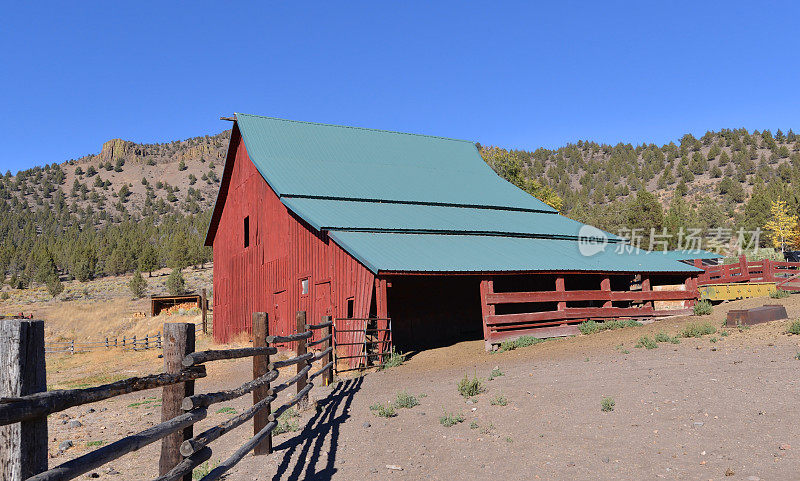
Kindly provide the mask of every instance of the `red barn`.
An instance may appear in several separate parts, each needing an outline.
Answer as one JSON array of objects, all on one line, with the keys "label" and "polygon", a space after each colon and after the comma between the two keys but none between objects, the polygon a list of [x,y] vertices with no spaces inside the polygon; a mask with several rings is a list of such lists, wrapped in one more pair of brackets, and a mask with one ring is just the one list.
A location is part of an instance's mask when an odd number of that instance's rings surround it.
[{"label": "red barn", "polygon": [[521,334],[545,336],[574,332],[574,324],[586,319],[659,316],[689,307],[697,295],[694,277],[699,270],[665,256],[624,247],[616,237],[559,215],[557,211],[497,176],[481,157],[473,142],[431,136],[285,120],[237,113],[233,128],[224,171],[206,242],[214,247],[214,337],[221,342],[251,328],[251,312],[267,311],[271,334],[293,333],[295,311],[306,310],[311,321],[332,314],[341,329],[348,318],[391,318],[394,342],[401,350],[482,337],[488,346]]}]

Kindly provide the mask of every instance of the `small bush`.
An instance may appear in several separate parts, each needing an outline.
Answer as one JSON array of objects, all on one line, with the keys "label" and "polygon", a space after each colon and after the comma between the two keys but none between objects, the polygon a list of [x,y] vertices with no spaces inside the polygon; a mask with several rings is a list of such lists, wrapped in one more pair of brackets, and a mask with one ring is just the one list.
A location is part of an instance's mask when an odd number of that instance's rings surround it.
[{"label": "small bush", "polygon": [[381,370],[396,367],[402,365],[405,359],[405,354],[397,353],[393,347],[391,352],[384,363],[380,367]]},{"label": "small bush", "polygon": [[491,422],[487,425],[483,425],[485,426],[482,428],[481,427],[480,433],[486,435],[486,434],[490,434],[494,429],[494,427],[492,423]]},{"label": "small bush", "polygon": [[225,406],[227,407],[223,407],[216,411],[217,414],[235,414],[237,413],[236,409],[232,408],[233,407]]},{"label": "small bush", "polygon": [[485,391],[485,388],[480,380],[475,375],[471,381],[465,373],[464,378],[457,384],[458,392],[465,398],[469,398],[477,395]]},{"label": "small bush", "polygon": [[416,397],[410,394],[406,391],[402,391],[397,394],[396,399],[393,406],[398,409],[403,408],[410,409],[420,404]]},{"label": "small bush", "polygon": [[186,289],[185,285],[185,281],[180,269],[174,269],[167,279],[166,284],[167,289],[171,295],[180,295],[184,294]]},{"label": "small bush", "polygon": [[660,332],[655,335],[655,340],[656,342],[678,344],[680,343],[680,340],[676,337],[669,336],[669,335],[663,332]]},{"label": "small bush", "polygon": [[708,340],[712,343],[716,343],[718,340],[718,338],[714,337],[712,337]]},{"label": "small bush", "polygon": [[790,324],[787,330],[787,333],[790,334],[796,335],[800,335],[800,320],[795,320]]},{"label": "small bush", "polygon": [[542,339],[531,336],[520,336],[519,338],[512,340],[502,342],[500,348],[500,352],[510,351],[515,349],[520,348],[531,346],[545,341],[545,339]]},{"label": "small bush", "polygon": [[216,461],[212,463],[206,461],[193,470],[192,475],[192,480],[199,480],[206,476],[214,469],[220,464]]},{"label": "small bush", "polygon": [[291,408],[285,411],[278,417],[276,426],[273,430],[273,435],[276,435],[288,432],[297,432],[300,428],[298,419],[300,415],[295,409]]},{"label": "small bush", "polygon": [[585,335],[596,333],[600,330],[597,322],[592,320],[587,320],[580,323],[578,327],[581,333]]},{"label": "small bush", "polygon": [[490,381],[498,377],[504,376],[504,374],[500,369],[499,367],[495,367],[491,372],[489,377],[488,380]]},{"label": "small bush", "polygon": [[712,334],[716,333],[716,327],[707,322],[705,323],[691,323],[684,327],[683,331],[681,333],[681,337],[686,338],[693,338],[691,337],[699,338],[705,335]]},{"label": "small bush", "polygon": [[780,289],[778,289],[770,291],[770,298],[779,299],[788,297],[791,295],[789,291],[784,290]]},{"label": "small bush", "polygon": [[469,426],[471,430],[472,429],[477,429],[479,426],[477,422],[476,421],[472,421]]},{"label": "small bush", "polygon": [[491,400],[491,405],[505,406],[508,405],[508,400],[504,395],[500,394]]},{"label": "small bush", "polygon": [[654,349],[658,347],[657,342],[647,336],[641,336],[638,340],[637,344],[634,347],[639,348]]},{"label": "small bush", "polygon": [[796,354],[794,358],[797,360],[800,360],[800,352],[799,352],[797,353]]},{"label": "small bush", "polygon": [[601,402],[601,411],[604,412],[609,412],[613,411],[615,406],[615,402],[612,398],[608,397],[604,397]]},{"label": "small bush", "polygon": [[10,296],[8,292],[2,292],[2,294],[0,294],[0,300],[7,300],[11,297]]},{"label": "small bush", "polygon": [[710,315],[713,311],[713,307],[710,301],[706,300],[700,300],[693,308],[693,312],[695,316]]},{"label": "small bush", "polygon": [[726,337],[730,335],[730,332],[726,330],[724,330],[720,332],[720,334],[722,337]]},{"label": "small bush", "polygon": [[464,421],[465,419],[463,415],[459,413],[459,414],[444,412],[442,416],[440,416],[439,421],[441,425],[447,427],[451,427]]},{"label": "small bush", "polygon": [[370,406],[370,410],[378,417],[390,418],[396,416],[395,408],[390,404],[385,405],[381,403],[378,403]]},{"label": "small bush", "polygon": [[86,446],[89,447],[96,447],[101,446],[106,443],[105,442],[104,440],[99,440],[95,441],[90,441],[86,443]]}]

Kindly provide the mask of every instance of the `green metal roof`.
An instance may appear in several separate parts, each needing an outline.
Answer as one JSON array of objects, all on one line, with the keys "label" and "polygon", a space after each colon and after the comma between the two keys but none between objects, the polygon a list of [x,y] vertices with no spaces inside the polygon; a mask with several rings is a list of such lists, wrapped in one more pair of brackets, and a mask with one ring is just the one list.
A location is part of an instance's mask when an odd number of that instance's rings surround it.
[{"label": "green metal roof", "polygon": [[553,208],[512,185],[495,174],[482,158],[473,142],[429,136],[286,120],[236,113],[236,119],[251,160],[276,193],[283,197],[308,196],[312,197],[379,200],[464,205],[489,206],[555,212]]},{"label": "green metal roof", "polygon": [[592,235],[607,236],[611,241],[603,251],[591,256],[581,256],[576,238],[583,224],[559,215],[556,210],[497,176],[483,160],[472,142],[412,134],[284,120],[237,113],[236,120],[250,158],[266,181],[289,209],[316,229],[328,231],[330,238],[374,272],[473,272],[544,271],[693,272],[698,270],[666,256],[648,255],[645,251],[617,252],[618,237],[597,230]]},{"label": "green metal roof", "polygon": [[[342,200],[295,198],[283,198],[283,203],[315,228],[319,230],[350,230],[389,231],[485,233],[577,238],[583,224],[563,216],[553,213],[417,204],[407,204]],[[609,239],[620,239],[612,234],[605,233]]]},{"label": "green metal roof", "polygon": [[700,259],[720,259],[726,256],[724,256],[710,251],[698,249],[688,249],[685,250],[652,251],[656,255],[661,255],[678,261]]},{"label": "green metal roof", "polygon": [[454,272],[562,271],[658,272],[695,272],[700,270],[668,258],[650,255],[646,251],[634,250],[630,253],[618,253],[616,248],[623,245],[608,244],[605,250],[591,256],[583,256],[579,250],[578,241],[497,236],[389,233],[330,231],[329,236],[372,271],[405,272]]}]

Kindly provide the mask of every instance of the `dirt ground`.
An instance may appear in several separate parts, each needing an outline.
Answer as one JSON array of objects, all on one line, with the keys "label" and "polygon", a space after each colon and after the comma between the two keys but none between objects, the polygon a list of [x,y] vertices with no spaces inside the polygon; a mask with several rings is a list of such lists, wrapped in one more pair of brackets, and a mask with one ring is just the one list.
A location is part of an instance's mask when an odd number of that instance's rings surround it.
[{"label": "dirt ground", "polygon": [[[472,341],[417,353],[400,367],[350,378],[312,391],[317,406],[302,412],[297,431],[275,436],[275,453],[268,456],[247,456],[227,478],[233,480],[271,480],[494,479],[690,479],[773,480],[800,479],[800,413],[797,409],[800,337],[785,334],[789,321],[778,321],[742,330],[720,328],[727,309],[778,303],[786,305],[791,320],[800,318],[800,295],[784,299],[753,299],[717,306],[711,316],[671,318],[643,326],[555,340],[503,353],[485,353],[482,341]],[[68,419],[54,414],[49,421],[52,466],[159,422],[160,391],[151,390],[68,410],[65,414],[83,425],[70,429]],[[121,480],[148,479],[156,476],[159,448],[155,444],[120,459],[96,471],[100,477]],[[233,387],[249,379],[250,360],[217,362],[209,365],[209,376],[197,382],[198,393]],[[711,322],[718,332],[700,338],[682,339],[680,344],[659,343],[657,349],[634,348],[640,337],[662,331],[673,336],[690,322]],[[249,422],[211,445],[213,452],[211,466],[226,458],[253,433]],[[419,405],[410,409],[398,409],[396,417],[380,418],[369,409],[372,404],[393,401],[400,390],[417,396]],[[251,404],[249,396],[217,406],[195,429],[196,433],[232,415],[216,411],[228,407],[240,412]],[[455,385],[465,376],[482,378],[486,391],[468,400],[460,396]],[[132,372],[160,361],[153,352],[134,354],[144,357],[130,364]],[[439,423],[443,412],[463,415],[464,421],[448,428]],[[72,369],[62,368],[53,382],[66,383]],[[614,411],[601,411],[603,397],[613,398]],[[75,446],[58,454],[58,444],[69,439]],[[491,404],[502,394],[509,401],[506,406]],[[498,368],[504,375],[488,380],[492,368]]]}]

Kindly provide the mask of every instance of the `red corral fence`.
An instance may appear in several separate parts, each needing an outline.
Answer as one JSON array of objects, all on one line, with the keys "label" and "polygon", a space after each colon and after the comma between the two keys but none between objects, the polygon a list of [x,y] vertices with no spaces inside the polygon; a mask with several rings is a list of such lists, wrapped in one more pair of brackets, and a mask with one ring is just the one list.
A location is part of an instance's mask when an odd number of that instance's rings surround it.
[{"label": "red corral fence", "polygon": [[775,282],[778,289],[791,290],[800,290],[800,262],[790,262],[769,260],[749,261],[742,254],[738,263],[713,266],[704,266],[699,259],[694,261],[696,266],[704,269],[703,273],[698,276],[698,285],[749,282]]}]

